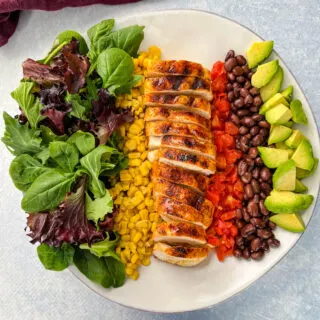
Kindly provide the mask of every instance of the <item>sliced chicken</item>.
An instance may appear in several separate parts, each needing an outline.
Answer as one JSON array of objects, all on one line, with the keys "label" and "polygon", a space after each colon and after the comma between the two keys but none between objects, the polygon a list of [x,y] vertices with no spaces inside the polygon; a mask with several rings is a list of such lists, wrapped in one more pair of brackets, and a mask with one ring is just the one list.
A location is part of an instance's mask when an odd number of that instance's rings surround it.
[{"label": "sliced chicken", "polygon": [[208,130],[210,129],[210,121],[198,115],[188,111],[184,111],[171,109],[160,107],[147,107],[145,114],[145,121],[149,122],[152,121],[167,121],[198,125]]},{"label": "sliced chicken", "polygon": [[183,95],[173,95],[165,94],[161,95],[155,94],[145,94],[144,98],[144,102],[146,106],[167,108],[170,109],[181,110],[191,112],[199,115],[209,120],[211,117],[211,106],[210,102],[200,97],[189,96]]},{"label": "sliced chicken", "polygon": [[153,240],[156,242],[163,242],[171,244],[189,244],[193,246],[199,246],[203,245],[207,243],[205,229],[199,226],[186,222],[163,222],[158,224],[153,234]]},{"label": "sliced chicken", "polygon": [[145,77],[149,78],[150,77],[173,76],[189,76],[198,77],[210,80],[210,71],[202,66],[201,64],[189,61],[183,60],[174,60],[158,61],[154,61],[150,60],[147,66],[147,70],[145,72]]},{"label": "sliced chicken", "polygon": [[163,196],[157,196],[155,200],[155,206],[156,210],[164,221],[170,221],[187,222],[195,224],[200,226],[206,229],[211,225],[213,217],[214,209],[212,203],[208,200],[203,202],[203,203],[198,210],[193,207],[186,204],[181,203],[171,198]]},{"label": "sliced chicken", "polygon": [[214,174],[216,167],[215,160],[200,155],[192,154],[188,152],[175,149],[167,148],[162,148],[158,150],[149,151],[148,156],[149,161],[152,162],[158,160],[159,162],[193,171],[206,175],[210,175]]},{"label": "sliced chicken", "polygon": [[173,264],[186,267],[191,267],[197,265],[203,261],[207,257],[209,253],[209,249],[207,246],[203,247],[175,246],[170,246],[166,244],[162,243],[156,243],[153,250],[153,255],[160,260]]},{"label": "sliced chicken", "polygon": [[204,99],[211,101],[213,97],[211,90],[211,81],[200,78],[195,77],[175,76],[166,76],[168,77],[150,78],[145,79],[144,86],[145,93],[149,94],[150,93],[162,94],[191,95],[200,96]]},{"label": "sliced chicken", "polygon": [[212,142],[203,142],[194,138],[169,135],[161,137],[150,136],[149,139],[149,145],[148,143],[149,150],[153,150],[165,147],[166,148],[173,148],[189,152],[193,154],[201,155],[215,160],[215,147]]},{"label": "sliced chicken", "polygon": [[212,136],[210,131],[200,126],[192,124],[179,123],[175,123],[168,121],[153,121],[151,122],[147,122],[145,128],[146,132],[146,136],[157,136],[174,135],[188,137],[196,138],[206,142],[211,141]]},{"label": "sliced chicken", "polygon": [[187,170],[178,167],[156,162],[153,164],[152,171],[152,180],[163,179],[175,183],[186,186],[192,189],[197,192],[204,194],[209,182],[209,178],[204,175],[200,174]]}]

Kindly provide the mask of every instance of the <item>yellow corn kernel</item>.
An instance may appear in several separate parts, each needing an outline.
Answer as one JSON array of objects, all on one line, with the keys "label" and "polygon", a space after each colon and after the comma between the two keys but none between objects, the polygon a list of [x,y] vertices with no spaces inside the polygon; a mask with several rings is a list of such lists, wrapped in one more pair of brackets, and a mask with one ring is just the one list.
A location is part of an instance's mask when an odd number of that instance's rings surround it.
[{"label": "yellow corn kernel", "polygon": [[146,160],[148,155],[148,151],[144,151],[140,156],[140,158],[142,161]]},{"label": "yellow corn kernel", "polygon": [[139,143],[137,146],[137,151],[142,152],[143,152],[147,149],[146,148],[144,143]]},{"label": "yellow corn kernel", "polygon": [[121,185],[122,190],[125,191],[129,190],[130,186],[130,183],[128,182],[122,182]]},{"label": "yellow corn kernel", "polygon": [[130,235],[124,235],[120,238],[124,241],[130,241]]},{"label": "yellow corn kernel", "polygon": [[[139,214],[142,220],[148,220],[148,218],[149,214],[147,209],[143,209],[139,211]],[[145,201],[146,203],[146,200]]]},{"label": "yellow corn kernel", "polygon": [[157,224],[156,222],[153,222],[151,227],[151,231],[154,232],[156,230]]},{"label": "yellow corn kernel", "polygon": [[133,229],[135,226],[133,222],[129,222],[128,227],[129,229]]},{"label": "yellow corn kernel", "polygon": [[139,247],[138,246],[137,251],[140,255],[144,255],[145,253],[145,248],[143,247]]},{"label": "yellow corn kernel", "polygon": [[123,251],[128,261],[132,260],[131,259],[131,254],[129,249],[127,248]]},{"label": "yellow corn kernel", "polygon": [[151,239],[150,239],[145,243],[145,247],[148,248],[149,248],[153,247],[154,243],[155,242]]},{"label": "yellow corn kernel", "polygon": [[141,119],[136,119],[135,122],[141,129],[143,129],[145,125],[145,121]]},{"label": "yellow corn kernel", "polygon": [[118,197],[114,200],[114,204],[117,205],[121,205],[123,198],[122,197]]},{"label": "yellow corn kernel", "polygon": [[129,153],[128,156],[129,159],[139,159],[141,157],[141,153],[137,152],[131,152],[133,153]]},{"label": "yellow corn kernel", "polygon": [[[135,135],[139,134],[141,131],[143,129],[136,124],[134,122],[129,128],[129,133]],[[134,107],[134,104],[133,105]]]},{"label": "yellow corn kernel", "polygon": [[138,214],[130,218],[130,221],[134,223],[138,222],[140,219],[140,215]]},{"label": "yellow corn kernel", "polygon": [[129,245],[128,245],[131,251],[131,252],[135,253],[137,250],[137,246],[132,242],[130,242]]},{"label": "yellow corn kernel", "polygon": [[151,220],[152,222],[157,220],[158,218],[158,216],[156,212],[152,212],[154,213],[150,213],[149,218],[150,222]]},{"label": "yellow corn kernel", "polygon": [[151,198],[146,198],[145,201],[146,206],[149,207],[153,206],[154,202]]},{"label": "yellow corn kernel", "polygon": [[116,249],[116,254],[120,256],[121,254],[121,249],[119,245]]},{"label": "yellow corn kernel", "polygon": [[129,159],[129,166],[139,167],[141,164],[141,160],[139,159]]},{"label": "yellow corn kernel", "polygon": [[125,133],[126,129],[125,131],[125,126],[121,125],[123,126],[120,126],[119,131],[120,131],[120,135],[123,137],[125,137]]},{"label": "yellow corn kernel", "polygon": [[143,180],[141,176],[136,176],[134,180],[134,185],[136,186],[140,186],[143,182]]},{"label": "yellow corn kernel", "polygon": [[137,280],[139,277],[139,273],[136,269],[132,275],[130,275],[131,280],[132,279],[133,280]]},{"label": "yellow corn kernel", "polygon": [[139,248],[144,247],[144,242],[140,240],[137,245]]},{"label": "yellow corn kernel", "polygon": [[120,171],[120,181],[131,181],[132,179],[132,177],[129,171],[127,170],[124,170]]},{"label": "yellow corn kernel", "polygon": [[137,209],[140,210],[144,209],[146,206],[145,202],[142,202],[138,207],[137,205]]},{"label": "yellow corn kernel", "polygon": [[149,227],[148,222],[150,221],[145,220],[141,220],[137,222],[136,225],[137,228],[141,229],[145,228],[146,229]]},{"label": "yellow corn kernel", "polygon": [[139,258],[139,256],[136,252],[131,258],[131,262],[134,263],[136,263]]},{"label": "yellow corn kernel", "polygon": [[137,242],[141,239],[142,235],[140,232],[137,232],[134,236],[132,240],[134,243],[139,243]]},{"label": "yellow corn kernel", "polygon": [[126,274],[130,276],[131,275],[135,272],[134,271],[132,268],[126,267],[125,272],[126,270]]},{"label": "yellow corn kernel", "polygon": [[120,255],[121,262],[122,261],[125,265],[127,263],[127,259],[125,253],[125,251],[122,251]]},{"label": "yellow corn kernel", "polygon": [[130,139],[126,141],[125,146],[129,151],[131,151],[135,150],[137,146],[137,142],[135,140],[131,139]]},{"label": "yellow corn kernel", "polygon": [[132,185],[131,185],[127,193],[128,197],[132,197],[138,190],[138,188],[136,186]]},{"label": "yellow corn kernel", "polygon": [[146,266],[150,265],[151,261],[149,257],[146,258],[141,261],[142,265]]}]

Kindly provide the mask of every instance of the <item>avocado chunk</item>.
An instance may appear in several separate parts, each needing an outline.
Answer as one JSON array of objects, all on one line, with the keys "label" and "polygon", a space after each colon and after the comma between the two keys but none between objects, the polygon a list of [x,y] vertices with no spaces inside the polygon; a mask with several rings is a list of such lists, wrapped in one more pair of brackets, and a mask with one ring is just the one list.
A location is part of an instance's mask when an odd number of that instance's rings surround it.
[{"label": "avocado chunk", "polygon": [[277,93],[266,102],[262,105],[259,111],[260,114],[264,114],[271,109],[279,104],[282,104],[286,106],[289,106],[289,104],[285,98],[283,97],[281,93]]},{"label": "avocado chunk", "polygon": [[280,165],[285,162],[289,159],[289,155],[287,150],[283,149],[270,148],[266,147],[258,147],[258,150],[261,157],[265,165],[269,168],[276,168]]},{"label": "avocado chunk", "polygon": [[294,124],[293,121],[287,121],[287,122],[283,124],[283,125],[287,127],[292,128]]},{"label": "avocado chunk", "polygon": [[295,212],[306,209],[310,206],[313,201],[313,196],[306,194],[300,194],[289,191],[280,191],[272,190],[269,196],[265,200],[265,205],[268,210],[275,213],[290,213]]},{"label": "avocado chunk", "polygon": [[285,142],[286,146],[292,149],[296,149],[301,142],[302,140],[306,139],[304,135],[298,130],[293,130],[292,134],[290,136]]},{"label": "avocado chunk", "polygon": [[308,120],[306,115],[303,109],[302,104],[300,100],[293,100],[290,104],[290,109],[292,113],[292,118],[295,123],[303,124],[306,125],[308,124]]},{"label": "avocado chunk", "polygon": [[249,68],[255,68],[258,64],[262,62],[269,57],[273,49],[274,42],[272,41],[265,41],[263,42],[256,42],[251,45],[246,51],[246,54]]},{"label": "avocado chunk", "polygon": [[302,193],[308,191],[308,187],[301,182],[300,180],[296,179],[296,182],[294,191],[298,193]]},{"label": "avocado chunk", "polygon": [[318,158],[314,158],[314,165],[312,169],[310,171],[298,168],[297,169],[297,177],[298,179],[302,179],[310,176],[315,172],[318,166],[319,160]]},{"label": "avocado chunk", "polygon": [[268,100],[277,93],[278,93],[281,87],[283,80],[284,74],[283,69],[279,66],[277,71],[268,84],[267,84],[260,89],[260,94],[263,101],[264,102],[266,102]]},{"label": "avocado chunk", "polygon": [[305,226],[304,222],[299,214],[291,213],[287,213],[289,214],[280,214],[272,216],[268,219],[280,227],[288,231],[297,233],[304,232],[306,227]]},{"label": "avocado chunk", "polygon": [[279,64],[278,60],[273,60],[271,61],[266,63],[258,66],[257,70],[256,71],[253,75],[251,79],[251,85],[257,88],[261,88],[270,82],[272,78],[276,73],[279,66]]},{"label": "avocado chunk", "polygon": [[275,190],[282,191],[294,191],[296,186],[296,169],[295,162],[291,159],[281,164],[276,170],[273,175],[273,186]]},{"label": "avocado chunk", "polygon": [[291,158],[292,154],[293,156],[294,151],[293,149],[289,149],[284,142],[279,142],[275,144],[277,149],[283,149],[287,150],[289,158]]},{"label": "avocado chunk", "polygon": [[293,95],[293,87],[294,86],[290,85],[285,89],[281,92],[281,93],[286,100],[290,103],[292,99]]},{"label": "avocado chunk", "polygon": [[270,133],[268,141],[268,145],[270,145],[276,143],[281,142],[285,140],[291,135],[292,131],[293,130],[285,126],[279,125],[273,125]]},{"label": "avocado chunk", "polygon": [[314,164],[314,160],[312,147],[310,143],[306,140],[302,140],[298,147],[295,151],[291,158],[292,159],[294,160],[297,167],[306,170],[310,171],[313,168]]},{"label": "avocado chunk", "polygon": [[279,104],[270,110],[266,112],[265,117],[268,123],[273,124],[283,124],[290,120],[292,116],[292,114],[289,108],[282,104]]}]

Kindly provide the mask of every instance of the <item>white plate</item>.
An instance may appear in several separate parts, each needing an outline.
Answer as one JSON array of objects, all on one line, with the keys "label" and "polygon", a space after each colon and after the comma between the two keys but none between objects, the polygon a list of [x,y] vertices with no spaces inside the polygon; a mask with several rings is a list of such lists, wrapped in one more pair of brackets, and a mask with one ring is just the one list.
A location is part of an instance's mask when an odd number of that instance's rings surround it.
[{"label": "white plate", "polygon": [[[208,307],[218,303],[230,297],[244,289],[272,268],[294,245],[301,235],[288,232],[278,229],[275,234],[281,242],[281,248],[273,249],[261,262],[254,262],[240,261],[234,258],[229,258],[223,263],[219,263],[214,254],[201,265],[191,269],[174,266],[154,260],[150,267],[142,267],[140,271],[141,275],[138,281],[128,280],[122,288],[109,290],[96,285],[83,276],[74,266],[69,269],[90,288],[104,297],[120,304],[144,310],[159,312],[179,312],[193,310]],[[230,20],[216,15],[198,11],[184,10],[175,10],[149,13],[117,20],[117,26],[121,27],[133,24],[145,25],[145,39],[142,45],[142,49],[146,49],[151,45],[157,45],[162,49],[164,59],[185,59],[200,62],[209,69],[216,60],[223,60],[226,53],[229,49],[233,49],[239,54],[244,54],[245,50],[252,42],[262,40],[256,34],[244,27]],[[295,98],[299,98],[302,102],[309,120],[309,125],[300,129],[311,139],[315,156],[319,158],[319,152],[320,148],[318,132],[310,107],[293,76],[278,56],[274,53],[273,58],[279,58],[285,73],[284,87],[293,83]],[[305,181],[309,188],[309,192],[317,197],[320,178],[320,171],[318,167],[317,172]],[[306,223],[310,220],[315,203],[303,214],[303,218]],[[80,22],[81,28],[88,27],[99,21],[89,19]],[[20,65],[21,61],[15,61],[15,72],[21,72]],[[38,47],[33,56],[41,56],[43,50]],[[45,36],[53,39],[55,35],[49,32]]]}]

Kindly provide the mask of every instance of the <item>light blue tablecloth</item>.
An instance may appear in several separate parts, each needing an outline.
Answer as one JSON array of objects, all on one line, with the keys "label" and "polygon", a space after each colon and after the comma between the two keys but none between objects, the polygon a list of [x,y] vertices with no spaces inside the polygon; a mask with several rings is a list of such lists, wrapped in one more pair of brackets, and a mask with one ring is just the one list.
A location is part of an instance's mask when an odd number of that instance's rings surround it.
[{"label": "light blue tablecloth", "polygon": [[[224,303],[210,309],[194,312],[168,315],[147,313],[126,308],[110,302],[93,293],[72,276],[68,271],[57,273],[45,271],[35,256],[34,247],[29,244],[23,230],[24,226],[24,218],[6,210],[4,204],[0,202],[0,320],[23,319],[27,320],[48,319],[56,320],[65,319],[127,319],[131,320],[164,319],[198,319],[233,320],[237,319],[256,320],[283,320],[290,319],[315,320],[320,319],[320,217],[318,206],[306,232],[292,251],[272,270],[248,289]],[[301,85],[313,109],[318,123],[320,119],[320,9],[319,0],[244,0],[240,1],[224,0],[161,0],[150,0],[136,4],[113,7],[99,7],[101,17],[120,17],[127,14],[170,8],[195,8],[219,13],[246,25],[264,38],[275,40],[276,49],[292,71]],[[20,29],[34,30],[35,35],[47,28],[53,28],[68,17],[78,15],[78,19],[70,19],[70,27],[76,29],[75,23],[89,18],[95,7],[89,8],[67,9],[58,12],[51,13],[39,12],[27,12],[22,14],[17,33],[9,42],[10,49],[19,50],[20,44],[17,40]],[[19,191],[7,195],[7,186],[2,183],[0,187],[1,195],[14,202],[21,197]],[[1,70],[6,69],[6,62],[11,57],[7,54],[9,47],[0,48],[0,60]],[[0,175],[7,175],[8,161],[1,160]],[[0,78],[0,89],[5,81],[11,80]],[[21,61],[25,56],[21,52]],[[18,211],[18,204],[14,208]]]}]

